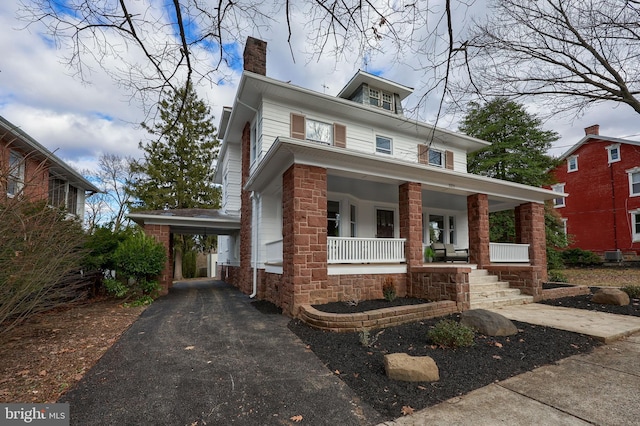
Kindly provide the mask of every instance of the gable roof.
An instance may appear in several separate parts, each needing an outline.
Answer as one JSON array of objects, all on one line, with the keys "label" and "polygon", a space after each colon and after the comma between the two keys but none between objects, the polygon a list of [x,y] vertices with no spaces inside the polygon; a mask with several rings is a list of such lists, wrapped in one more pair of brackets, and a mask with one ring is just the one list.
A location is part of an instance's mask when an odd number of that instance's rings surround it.
[{"label": "gable roof", "polygon": [[30,155],[35,159],[41,161],[46,160],[48,164],[50,174],[64,178],[72,185],[83,190],[95,193],[101,190],[90,182],[79,173],[34,139],[18,127],[17,127],[0,115],[0,139],[4,139],[7,132],[14,137],[10,142],[11,146],[19,148]]},{"label": "gable roof", "polygon": [[640,146],[640,141],[636,141],[625,139],[605,136],[599,135],[590,134],[585,136],[578,142],[571,147],[563,154],[558,159],[563,160],[570,156],[576,151],[583,145],[593,141],[597,141],[615,143],[626,144],[631,145]]}]

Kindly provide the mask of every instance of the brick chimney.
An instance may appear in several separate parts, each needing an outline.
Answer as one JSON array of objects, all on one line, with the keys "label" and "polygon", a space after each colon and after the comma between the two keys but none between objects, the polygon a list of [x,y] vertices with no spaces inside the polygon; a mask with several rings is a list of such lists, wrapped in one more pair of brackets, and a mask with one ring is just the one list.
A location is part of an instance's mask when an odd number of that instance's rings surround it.
[{"label": "brick chimney", "polygon": [[599,126],[600,125],[596,124],[585,128],[585,135],[599,135]]},{"label": "brick chimney", "polygon": [[244,70],[263,75],[266,75],[266,50],[267,42],[252,37],[248,37],[245,46],[243,56],[244,66]]}]

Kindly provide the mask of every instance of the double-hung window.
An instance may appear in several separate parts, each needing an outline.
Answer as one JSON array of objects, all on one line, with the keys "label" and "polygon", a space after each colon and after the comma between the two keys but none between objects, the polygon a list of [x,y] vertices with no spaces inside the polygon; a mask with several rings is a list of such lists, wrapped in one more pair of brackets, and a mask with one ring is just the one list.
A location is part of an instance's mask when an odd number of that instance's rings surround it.
[{"label": "double-hung window", "polygon": [[428,159],[429,165],[437,166],[439,167],[443,167],[444,165],[443,156],[443,152],[435,149],[429,149],[428,154]]},{"label": "double-hung window", "polygon": [[310,119],[306,119],[306,139],[311,141],[318,142],[329,145],[333,145],[333,125],[319,121]]},{"label": "double-hung window", "polygon": [[567,158],[567,171],[569,172],[573,172],[578,170],[578,157],[579,156],[575,155]]},{"label": "double-hung window", "polygon": [[[551,187],[554,192],[563,193],[565,192],[565,185],[564,183],[560,183],[558,184],[552,185],[552,187]],[[559,207],[565,207],[565,198],[563,197],[559,197],[554,199],[554,207],[558,208]]]},{"label": "double-hung window", "polygon": [[608,155],[608,163],[611,163],[620,161],[620,144],[616,144],[608,146],[606,148]]},{"label": "double-hung window", "polygon": [[636,210],[637,211],[630,212],[631,216],[632,232],[632,242],[636,242],[640,241],[640,211]]},{"label": "double-hung window", "polygon": [[387,137],[380,136],[376,136],[376,153],[379,153],[391,155],[392,153],[392,139]]},{"label": "double-hung window", "polygon": [[636,168],[628,170],[627,171],[629,178],[629,182],[630,196],[640,196],[640,167],[636,167]]},{"label": "double-hung window", "polygon": [[9,157],[9,170],[7,182],[7,194],[10,196],[14,196],[21,192],[24,186],[25,176],[25,164],[24,157],[17,152],[12,150]]}]

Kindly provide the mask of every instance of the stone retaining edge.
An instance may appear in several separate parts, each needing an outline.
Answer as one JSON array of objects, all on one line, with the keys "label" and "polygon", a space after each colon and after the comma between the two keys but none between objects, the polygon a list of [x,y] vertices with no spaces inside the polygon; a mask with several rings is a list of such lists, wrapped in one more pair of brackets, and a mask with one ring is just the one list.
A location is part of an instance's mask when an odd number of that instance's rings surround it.
[{"label": "stone retaining edge", "polygon": [[573,296],[590,294],[590,288],[584,285],[580,285],[576,286],[566,287],[562,287],[551,289],[542,289],[542,300],[547,300],[560,298]]},{"label": "stone retaining edge", "polygon": [[455,301],[443,301],[373,310],[361,313],[347,314],[328,313],[317,310],[310,305],[301,305],[298,317],[306,323],[315,328],[338,332],[353,332],[390,327],[410,322],[447,315],[458,311]]}]

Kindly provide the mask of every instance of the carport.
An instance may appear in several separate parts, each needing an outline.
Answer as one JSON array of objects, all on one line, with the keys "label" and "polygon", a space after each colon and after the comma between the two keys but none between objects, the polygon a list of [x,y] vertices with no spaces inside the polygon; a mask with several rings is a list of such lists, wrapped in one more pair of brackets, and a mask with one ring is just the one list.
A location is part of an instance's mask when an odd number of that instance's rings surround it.
[{"label": "carport", "polygon": [[161,287],[161,295],[166,294],[173,283],[173,234],[190,235],[232,235],[240,232],[240,214],[229,214],[216,209],[175,209],[173,210],[161,210],[141,211],[130,213],[128,217],[143,228],[146,235],[152,236],[165,247],[167,261],[163,270],[159,277],[159,283]]}]

